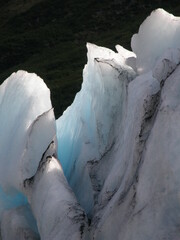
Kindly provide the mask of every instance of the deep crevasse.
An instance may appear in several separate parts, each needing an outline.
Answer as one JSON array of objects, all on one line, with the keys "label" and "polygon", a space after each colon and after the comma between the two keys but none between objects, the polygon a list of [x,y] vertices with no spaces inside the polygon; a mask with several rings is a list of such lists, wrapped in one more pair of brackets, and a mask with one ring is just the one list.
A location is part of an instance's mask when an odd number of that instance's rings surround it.
[{"label": "deep crevasse", "polygon": [[91,167],[99,161],[113,145],[118,134],[116,127],[117,121],[120,122],[124,109],[124,103],[126,100],[126,93],[128,84],[136,75],[133,69],[125,63],[128,58],[135,59],[135,55],[119,46],[117,47],[121,53],[115,53],[109,49],[90,44],[87,44],[88,54],[87,52],[88,62],[83,71],[83,82],[81,91],[77,94],[73,103],[72,104],[57,121],[58,155],[66,176],[79,201],[86,211],[90,216],[94,205],[94,196],[97,186],[93,186],[93,181],[90,176]]}]

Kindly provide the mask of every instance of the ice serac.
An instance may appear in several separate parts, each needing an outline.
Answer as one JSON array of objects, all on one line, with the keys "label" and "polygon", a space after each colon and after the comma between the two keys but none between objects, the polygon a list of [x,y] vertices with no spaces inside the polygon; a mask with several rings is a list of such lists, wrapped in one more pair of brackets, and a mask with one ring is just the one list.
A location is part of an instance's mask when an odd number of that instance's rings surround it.
[{"label": "ice serac", "polygon": [[[158,100],[160,92],[160,84],[157,79],[153,78],[150,73],[138,77],[129,83],[127,91],[128,92],[126,108],[123,115],[122,126],[119,132],[119,137],[116,142],[116,147],[110,152],[108,158],[112,159],[110,161],[105,158],[101,165],[108,163],[112,165],[110,170],[107,174],[101,191],[99,194],[96,209],[96,213],[92,221],[92,233],[95,232],[91,238],[98,239],[121,239],[120,233],[122,232],[121,225],[126,226],[125,222],[130,217],[133,206],[135,203],[136,188],[135,188],[139,170],[142,163],[142,157],[146,142],[149,136],[153,122],[154,114],[156,114],[156,109],[158,104]],[[127,208],[123,207],[123,203],[128,203],[128,196],[130,203]],[[98,168],[97,177],[101,176],[101,168]],[[108,226],[108,225],[111,225],[111,231]]]},{"label": "ice serac", "polygon": [[[78,240],[82,239],[87,229],[87,222],[85,213],[78,203],[65,178],[59,162],[56,158],[57,156],[56,125],[54,114],[51,104],[49,90],[43,81],[37,75],[28,73],[23,71],[19,71],[8,78],[0,87],[0,130],[1,134],[0,141],[0,187],[0,211],[1,235],[3,240],[21,240],[30,239],[34,240],[41,239],[48,240],[69,239]],[[27,204],[26,196],[30,205]]]},{"label": "ice serac", "polygon": [[121,53],[116,53],[106,48],[96,46],[91,44],[87,44],[88,52],[88,62],[83,71],[83,82],[81,91],[77,94],[73,103],[57,121],[58,155],[66,176],[79,201],[89,215],[91,215],[96,197],[96,193],[99,191],[99,187],[96,181],[94,181],[94,175],[92,169],[110,150],[113,146],[118,133],[116,128],[117,120],[120,122],[125,106],[127,85],[136,75],[132,67],[125,63],[128,58],[135,55],[124,49],[121,49]]},{"label": "ice serac", "polygon": [[[18,71],[17,73],[13,73],[0,87],[0,130],[1,134],[0,141],[0,184],[3,189],[7,191],[12,191],[13,188],[17,190],[21,191],[25,179],[34,175],[38,166],[40,160],[48,145],[51,141],[55,134],[56,129],[51,129],[45,133],[42,131],[35,135],[35,130],[32,136],[32,125],[37,125],[38,117],[45,112],[49,111],[52,107],[50,97],[50,92],[43,80],[39,78],[36,74],[32,74],[22,71]],[[33,151],[32,141],[41,142],[40,148],[36,148],[36,152]]]},{"label": "ice serac", "polygon": [[[179,124],[180,120],[180,98],[179,94],[180,90],[180,52],[178,46],[173,44],[180,41],[177,28],[172,41],[161,50],[161,45],[166,44],[170,37],[166,39],[164,35],[163,44],[161,41],[161,34],[156,40],[156,46],[160,47],[161,52],[156,51],[156,56],[150,56],[151,61],[146,60],[144,53],[144,45],[140,41],[138,47],[142,46],[141,51],[135,52],[137,56],[137,68],[142,67],[143,71],[139,71],[139,76],[129,83],[127,90],[127,102],[121,123],[123,127],[119,132],[119,136],[116,140],[115,148],[108,154],[108,159],[104,158],[100,166],[96,172],[96,178],[101,177],[101,170],[106,163],[111,162],[112,166],[104,181],[96,203],[96,211],[92,219],[91,228],[91,238],[98,240],[106,239],[141,240],[171,239],[175,240],[179,240],[180,203],[179,198],[180,181],[179,174],[180,163],[179,158],[180,128]],[[169,17],[170,15],[162,10],[159,10],[151,15],[158,14],[156,21],[157,26],[160,21],[164,13],[164,24],[168,20],[170,27]],[[151,35],[153,32],[155,25],[149,23],[144,30]],[[176,20],[178,25],[178,20],[171,16],[172,26]],[[152,54],[154,51],[152,42],[148,44],[152,49]],[[151,17],[139,28],[142,29]]]},{"label": "ice serac", "polygon": [[[42,157],[48,146],[52,141],[56,141],[56,129],[54,115],[51,104],[50,96],[50,92],[43,80],[39,78],[36,74],[30,74],[24,71],[19,71],[11,75],[0,87],[0,133],[1,131],[0,141],[0,210],[1,230],[3,235],[3,239],[23,239],[27,234],[25,226],[23,223],[23,214],[26,215],[26,212],[20,207],[24,206],[28,207],[26,196],[24,194],[24,184],[25,180],[30,178],[35,175],[36,172]],[[9,223],[9,229],[4,227]],[[21,210],[16,210],[18,206]],[[5,211],[6,215],[3,214]]]},{"label": "ice serac", "polygon": [[133,51],[137,56],[137,69],[139,73],[144,73],[150,71],[155,65],[159,57],[161,57],[168,48],[180,48],[180,18],[176,17],[162,9],[158,9],[153,11],[149,17],[143,22],[139,29],[139,32],[132,37],[131,46]]},{"label": "ice serac", "polygon": [[[17,73],[13,73],[0,87],[0,147],[0,219],[1,221],[2,214],[5,210],[19,207],[24,205],[28,206],[26,197],[23,193],[24,180],[33,176],[37,169],[43,154],[50,143],[56,134],[55,121],[54,119],[54,126],[52,119],[54,116],[51,109],[50,92],[43,80],[39,78],[36,74],[30,74],[24,71],[18,71]],[[48,117],[39,127],[38,124],[39,116],[48,111],[49,111]],[[16,230],[9,231],[7,230],[8,233],[15,234],[13,238],[17,239],[19,236]],[[2,221],[1,230],[5,230],[4,225]],[[13,239],[11,234],[11,237],[2,237],[6,239],[9,238]],[[10,224],[9,228],[16,226]],[[45,127],[47,131],[43,131]]]},{"label": "ice serac", "polygon": [[[180,111],[180,99],[179,95],[180,87],[180,67],[178,66],[170,76],[166,78],[159,93],[159,99],[156,104],[152,105],[153,112],[147,112],[152,118],[146,120],[142,126],[143,131],[139,131],[139,137],[144,145],[140,152],[134,152],[134,160],[138,155],[139,162],[134,162],[134,167],[128,159],[123,163],[127,165],[125,176],[121,181],[113,197],[101,212],[101,215],[97,215],[94,219],[94,239],[122,239],[129,240],[134,239],[143,240],[170,239],[179,240],[179,234],[180,209],[179,192],[180,183],[179,176],[179,170],[180,166],[179,159],[180,125],[179,127]],[[130,169],[136,168],[136,172],[133,176],[131,171],[127,171],[128,167]],[[138,86],[137,78],[131,84]],[[136,141],[136,136],[132,134],[132,142]],[[149,131],[147,136],[146,130],[148,126]],[[97,224],[97,216],[100,220]],[[122,158],[119,154],[119,160]],[[130,183],[127,178],[131,179]],[[129,151],[128,147],[125,151]]]}]

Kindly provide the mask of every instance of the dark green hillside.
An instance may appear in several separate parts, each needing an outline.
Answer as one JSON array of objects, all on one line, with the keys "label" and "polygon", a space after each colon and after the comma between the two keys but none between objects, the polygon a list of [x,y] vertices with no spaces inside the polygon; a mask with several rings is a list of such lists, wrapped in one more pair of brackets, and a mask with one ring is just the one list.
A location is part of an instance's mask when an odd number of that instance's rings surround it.
[{"label": "dark green hillside", "polygon": [[86,62],[86,42],[91,42],[114,49],[115,44],[119,44],[130,49],[130,39],[133,33],[137,32],[139,25],[150,12],[155,8],[162,7],[176,15],[180,15],[180,5],[179,1],[164,1],[158,0],[154,1],[140,0],[70,0],[0,0],[0,83],[14,71],[21,69],[31,72],[35,72],[44,79],[51,91],[52,95],[52,100],[57,118],[66,108],[72,102],[76,92],[79,91],[82,80],[82,71],[83,67]]}]

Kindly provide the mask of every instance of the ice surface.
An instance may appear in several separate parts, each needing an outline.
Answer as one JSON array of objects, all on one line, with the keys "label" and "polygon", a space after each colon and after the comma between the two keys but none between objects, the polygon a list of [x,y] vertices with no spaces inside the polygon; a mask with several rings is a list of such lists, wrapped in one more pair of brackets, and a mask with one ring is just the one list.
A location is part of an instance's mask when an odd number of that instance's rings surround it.
[{"label": "ice surface", "polygon": [[[92,220],[91,238],[98,240],[106,239],[141,240],[171,239],[175,240],[179,240],[179,231],[178,224],[180,217],[179,186],[180,185],[179,174],[179,152],[180,134],[179,130],[180,110],[179,94],[180,90],[180,55],[179,44],[180,40],[179,27],[179,19],[161,10],[157,10],[146,20],[140,28],[139,33],[133,37],[132,42],[133,49],[137,56],[137,68],[140,76],[136,77],[128,86],[127,104],[124,113],[123,111],[122,127],[119,132],[119,136],[116,141],[116,147],[112,149],[108,156],[111,160],[112,165],[109,172],[107,173],[98,197],[95,214]],[[96,179],[101,175],[101,168],[110,163],[109,159],[104,161],[96,170]]]},{"label": "ice surface", "polygon": [[176,68],[177,66],[180,62],[180,49],[175,49],[169,48],[158,60],[153,70],[153,76],[161,82],[165,80]]},{"label": "ice surface", "polygon": [[58,154],[61,163],[66,176],[69,181],[81,204],[89,214],[94,204],[94,192],[92,180],[90,177],[91,166],[101,159],[112,146],[117,135],[116,128],[115,129],[117,118],[121,119],[121,114],[123,110],[123,104],[126,93],[126,85],[135,77],[135,73],[131,67],[125,64],[126,56],[128,52],[128,57],[132,55],[134,56],[124,49],[125,54],[124,55],[116,53],[108,49],[89,44],[88,45],[88,62],[83,71],[83,82],[81,91],[77,94],[73,103],[57,121]]},{"label": "ice surface", "polygon": [[[23,71],[19,71],[11,75],[0,87],[0,130],[1,134],[0,143],[0,185],[7,191],[14,187],[16,189],[21,190],[22,186],[24,180],[34,175],[42,155],[47,147],[47,133],[42,132],[36,136],[32,132],[32,123],[38,121],[37,117],[52,108],[50,98],[50,93],[44,82],[35,74],[30,74]],[[33,149],[32,142],[36,137],[38,138],[36,143],[38,142],[42,142],[42,146],[34,160],[30,159],[31,163],[29,161],[30,166],[24,166],[28,160],[27,158],[35,157],[35,152],[31,151],[28,155],[28,146]],[[55,135],[55,128],[54,131],[51,135]],[[51,139],[55,136],[50,136]]]},{"label": "ice surface", "polygon": [[[0,149],[0,169],[1,173],[0,180],[0,184],[3,188],[0,195],[1,207],[1,234],[3,239],[8,240],[12,239],[16,240],[33,239],[39,239],[39,231],[41,239],[46,240],[72,239],[77,240],[81,238],[87,227],[87,221],[83,210],[77,202],[75,197],[68,185],[59,162],[54,158],[56,155],[56,127],[53,109],[51,108],[50,94],[48,89],[42,80],[34,74],[30,74],[24,71],[20,71],[12,75],[0,86],[0,117],[0,129],[2,133],[0,142],[5,148]],[[31,211],[28,207],[25,196],[30,204],[38,226],[38,231],[35,224]]]},{"label": "ice surface", "polygon": [[117,45],[115,46],[117,51],[118,51],[119,55],[122,59],[122,60],[124,63],[124,64],[128,65],[134,69],[135,71],[137,70],[136,67],[136,54],[133,52],[126,49],[119,45]]},{"label": "ice surface", "polygon": [[77,240],[84,239],[83,236],[87,230],[87,222],[86,217],[83,210],[77,202],[73,192],[69,187],[66,179],[64,176],[63,171],[58,160],[53,157],[50,157],[48,153],[46,153],[43,158],[36,174],[33,179],[26,182],[26,189],[28,192],[28,198],[33,212],[36,219],[41,239],[46,240],[57,240],[61,239],[72,240]]},{"label": "ice surface", "polygon": [[168,13],[162,9],[158,9],[153,11],[149,17],[143,22],[139,29],[138,34],[133,35],[131,42],[131,46],[133,51],[137,56],[137,68],[139,73],[143,73],[147,72],[152,69],[155,65],[159,57],[161,57],[168,48],[180,48],[180,18]]},{"label": "ice surface", "polygon": [[9,210],[4,212],[3,215],[1,222],[1,236],[3,240],[28,240],[26,239],[33,240],[38,240],[40,239],[38,234],[37,227],[33,225],[35,221],[30,209],[29,206],[21,206],[21,207]]},{"label": "ice surface", "polygon": [[[178,65],[174,72],[165,80],[164,84],[161,88],[159,99],[157,98],[156,104],[151,106],[154,112],[147,111],[153,115],[144,122],[142,117],[143,134],[139,139],[144,141],[144,147],[139,151],[135,151],[133,155],[136,161],[133,165],[126,159],[126,173],[122,182],[117,189],[113,197],[108,203],[101,213],[96,215],[100,220],[95,226],[92,236],[96,239],[120,239],[129,240],[133,239],[142,240],[170,239],[179,240],[179,232],[178,223],[180,220],[180,213],[179,190],[180,183],[179,174],[180,167],[179,160],[179,156],[180,128],[179,124],[180,116],[180,99],[179,95],[180,87],[180,68]],[[136,78],[130,85],[134,83],[134,87],[139,85]],[[137,136],[132,135],[133,142],[137,141]],[[137,169],[133,177],[131,169]],[[137,147],[141,146],[139,141]],[[145,134],[148,128],[148,135]],[[130,151],[127,147],[125,151]],[[111,180],[114,179],[112,175]],[[121,158],[120,154],[119,159]]]},{"label": "ice surface", "polygon": [[[1,131],[0,143],[0,221],[4,211],[24,205],[28,206],[26,197],[24,194],[24,181],[35,175],[42,157],[48,146],[52,141],[56,141],[56,129],[54,115],[51,104],[49,90],[43,81],[35,74],[30,74],[23,71],[19,71],[11,75],[0,87],[0,133]],[[12,220],[9,224],[16,228],[12,232],[2,233],[10,237],[2,237],[5,239],[13,239],[10,234],[15,234],[14,239],[21,237],[15,233],[20,228],[24,226],[19,226],[15,227],[16,220]],[[9,210],[9,211],[3,221],[5,224],[2,224],[2,230],[8,231],[8,229],[3,229],[12,214],[15,219],[18,219],[18,214],[16,210]]]},{"label": "ice surface", "polygon": [[117,149],[114,155],[113,151],[111,152],[113,160],[112,166],[110,171],[107,176],[99,197],[99,201],[102,203],[108,199],[111,192],[113,193],[120,187],[122,188],[122,192],[127,190],[126,189],[131,183],[136,171],[136,165],[138,165],[139,159],[139,152],[141,152],[143,147],[143,142],[146,138],[148,134],[148,126],[144,133],[143,128],[146,122],[146,118],[151,118],[150,114],[152,114],[154,105],[156,105],[156,99],[159,93],[160,89],[160,85],[158,81],[150,74],[146,74],[136,78],[129,84],[127,92],[128,92],[126,106],[124,110],[123,115],[122,126],[119,132],[118,145]]},{"label": "ice surface", "polygon": [[[76,97],[74,102],[57,122],[59,149],[59,156],[67,177],[79,200],[87,212],[95,205],[93,212],[90,216],[92,221],[90,231],[91,239],[101,240],[108,239],[141,240],[170,238],[168,239],[179,239],[177,223],[179,219],[179,201],[178,188],[179,184],[178,173],[179,131],[173,132],[178,128],[179,116],[179,68],[180,58],[179,43],[180,36],[179,19],[160,9],[153,12],[140,28],[139,33],[132,38],[132,48],[135,53],[129,52],[120,46],[116,46],[118,52],[118,56],[109,51],[110,55],[103,56],[102,50],[98,53],[97,48],[88,49],[88,63],[84,69],[82,90]],[[132,77],[132,82],[126,79],[114,73],[121,68]],[[114,78],[120,83],[122,79],[127,84],[115,86],[119,97],[113,91]],[[113,115],[110,110],[114,100],[114,107],[119,100],[118,110]],[[139,76],[135,78],[132,72],[136,70],[136,65]],[[115,116],[112,123],[107,116]],[[160,138],[157,131],[161,131]],[[87,139],[87,144],[82,144]],[[98,54],[102,54],[100,59]],[[107,99],[109,93],[111,97]],[[161,125],[165,126],[165,131]],[[67,155],[63,155],[64,150]]]},{"label": "ice surface", "polygon": [[[140,165],[141,165],[141,155],[144,149],[145,143],[149,134],[151,126],[151,119],[155,111],[160,91],[160,85],[157,79],[152,77],[152,72],[141,76],[139,76],[129,83],[127,91],[128,92],[126,105],[123,115],[122,126],[119,130],[119,137],[116,142],[116,148],[112,149],[112,150],[108,157],[112,159],[111,162],[112,165],[110,170],[107,174],[102,188],[98,198],[98,204],[103,210],[98,211],[98,207],[96,207],[97,212],[94,219],[99,218],[99,226],[96,222],[94,239],[121,239],[118,234],[122,230],[120,226],[126,221],[126,213],[131,215],[131,208],[125,210],[120,207],[126,197],[135,184],[136,182],[136,175]],[[101,175],[101,169],[99,169],[97,175]],[[109,225],[114,226],[110,229]],[[101,164],[110,164],[105,162]],[[130,195],[130,199],[134,197]],[[118,211],[117,209],[122,209]]]},{"label": "ice surface", "polygon": [[26,148],[23,155],[22,166],[23,175],[23,179],[28,179],[35,175],[36,172],[40,161],[43,156],[44,153],[52,142],[53,140],[55,148],[48,154],[51,156],[56,153],[56,130],[54,114],[53,109],[51,109],[46,112],[45,112],[36,118],[30,126],[28,130],[28,136],[27,141]]}]

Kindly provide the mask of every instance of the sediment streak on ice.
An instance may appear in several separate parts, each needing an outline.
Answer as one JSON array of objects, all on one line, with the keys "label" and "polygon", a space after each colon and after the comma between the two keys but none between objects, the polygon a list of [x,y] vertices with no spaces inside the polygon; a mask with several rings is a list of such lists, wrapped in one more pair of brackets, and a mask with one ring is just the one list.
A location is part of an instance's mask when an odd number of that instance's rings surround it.
[{"label": "sediment streak on ice", "polygon": [[[1,231],[3,239],[7,240],[14,239],[22,240],[29,239],[39,239],[39,233],[42,240],[57,240],[61,238],[77,240],[82,239],[84,234],[87,229],[87,222],[85,213],[78,203],[72,191],[68,185],[61,167],[57,159],[56,148],[56,127],[53,109],[52,109],[49,90],[43,81],[37,75],[28,73],[23,71],[20,71],[11,75],[0,87],[0,130],[1,134],[0,143],[0,180],[1,192],[0,196],[1,208]],[[35,220],[26,201],[26,196],[31,207]],[[36,227],[35,219],[37,223],[38,231]]]},{"label": "sediment streak on ice", "polygon": [[[42,143],[41,147],[41,152],[29,152],[33,157],[28,164],[32,165],[28,170],[28,165],[24,166],[25,162],[29,160],[25,156],[27,152],[25,153],[31,125],[36,118],[40,115],[52,108],[50,98],[50,93],[44,82],[36,74],[32,74],[22,71],[18,71],[17,73],[13,73],[0,87],[0,130],[1,134],[0,143],[0,185],[7,191],[12,188],[19,190],[21,190],[23,181],[28,177],[33,176],[35,172],[33,168],[37,168],[38,162],[33,155],[37,154],[40,159],[42,154],[46,150],[47,146],[46,138],[41,134],[37,134],[38,141]],[[55,129],[54,134],[55,136]]]},{"label": "sediment streak on ice", "polygon": [[116,122],[121,119],[126,98],[126,91],[128,83],[135,77],[135,72],[131,67],[125,64],[126,59],[130,56],[135,56],[125,49],[121,49],[121,54],[116,53],[108,49],[89,44],[87,45],[88,51],[88,62],[83,71],[83,82],[81,91],[77,94],[73,103],[57,121],[58,155],[63,167],[65,174],[81,205],[85,208],[87,213],[91,215],[91,211],[93,210],[95,189],[97,187],[93,185],[90,172],[91,165],[96,164],[114,144],[117,135]]}]

